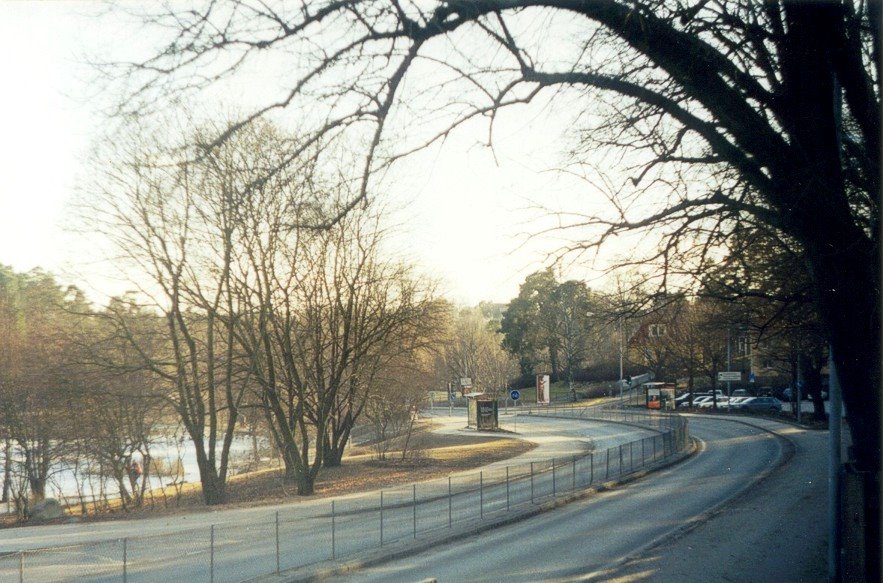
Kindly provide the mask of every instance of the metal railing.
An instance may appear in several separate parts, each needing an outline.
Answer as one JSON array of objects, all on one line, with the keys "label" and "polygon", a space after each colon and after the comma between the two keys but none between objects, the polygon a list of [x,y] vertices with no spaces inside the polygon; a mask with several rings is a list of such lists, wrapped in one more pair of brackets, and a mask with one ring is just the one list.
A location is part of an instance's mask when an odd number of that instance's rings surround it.
[{"label": "metal railing", "polygon": [[232,583],[323,562],[440,533],[455,526],[467,528],[514,513],[525,512],[543,502],[576,493],[663,463],[687,449],[689,442],[687,421],[678,415],[570,406],[551,406],[519,410],[519,415],[562,417],[632,424],[653,430],[656,434],[583,455],[492,467],[374,493],[335,499],[322,504],[304,503],[243,521],[229,520],[207,528],[0,554],[0,581],[38,583],[77,581],[121,581],[125,583],[178,580]]}]

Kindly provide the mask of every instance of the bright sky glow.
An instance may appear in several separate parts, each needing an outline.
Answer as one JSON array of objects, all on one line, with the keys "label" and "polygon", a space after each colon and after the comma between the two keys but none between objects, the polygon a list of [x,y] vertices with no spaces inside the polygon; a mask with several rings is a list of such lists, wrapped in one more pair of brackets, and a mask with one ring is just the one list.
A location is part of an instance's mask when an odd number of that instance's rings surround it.
[{"label": "bright sky glow", "polygon": [[[90,2],[0,2],[0,75],[5,89],[0,93],[0,114],[3,120],[0,141],[0,262],[22,271],[41,266],[98,297],[127,290],[126,284],[107,279],[95,266],[88,239],[66,232],[70,222],[69,205],[85,169],[86,157],[103,119],[94,110],[94,90],[86,82],[91,72],[81,61],[85,54],[120,58],[118,50],[132,50],[124,24],[87,16],[101,6]],[[549,111],[521,111],[500,119],[494,154],[480,144],[486,140],[487,125],[468,128],[452,137],[442,148],[416,155],[403,166],[389,196],[400,208],[393,221],[399,226],[393,247],[419,265],[422,271],[441,280],[442,288],[453,301],[470,304],[483,300],[504,302],[514,297],[523,278],[542,267],[547,254],[562,243],[551,239],[526,240],[526,234],[550,226],[549,218],[528,207],[535,203],[554,207],[561,198],[572,204],[575,195],[587,197],[586,186],[543,171],[556,165],[564,122]],[[582,269],[579,277],[598,277]]]}]

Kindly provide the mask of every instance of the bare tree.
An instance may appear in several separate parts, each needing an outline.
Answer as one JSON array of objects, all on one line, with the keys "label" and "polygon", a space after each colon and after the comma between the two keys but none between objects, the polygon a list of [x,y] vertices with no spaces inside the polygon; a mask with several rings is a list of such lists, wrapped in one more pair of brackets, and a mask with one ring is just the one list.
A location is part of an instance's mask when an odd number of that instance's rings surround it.
[{"label": "bare tree", "polygon": [[[674,272],[703,270],[713,250],[740,222],[757,222],[797,240],[810,271],[816,305],[842,381],[858,468],[868,474],[866,517],[868,549],[879,549],[880,337],[879,199],[880,183],[880,4],[876,2],[666,2],[482,0],[451,0],[430,4],[376,1],[305,3],[298,9],[277,9],[262,1],[207,2],[197,10],[175,10],[154,20],[175,30],[172,41],[149,60],[127,69],[133,90],[123,100],[123,110],[138,111],[172,89],[197,90],[249,69],[269,51],[294,58],[291,77],[278,84],[278,93],[241,121],[245,124],[267,112],[313,104],[318,122],[308,142],[355,138],[366,146],[353,197],[336,216],[348,212],[368,196],[371,177],[399,156],[446,136],[458,123],[485,115],[494,120],[501,108],[547,98],[586,99],[584,110],[601,121],[584,134],[586,148],[575,151],[580,166],[600,147],[632,174],[630,182],[607,181],[612,213],[576,219],[579,226],[596,226],[601,233],[577,247],[591,248],[627,231],[652,228],[662,243],[652,257],[663,270],[663,285]],[[423,106],[428,137],[402,118]],[[867,579],[879,580],[879,554],[868,551]],[[391,156],[381,157],[386,137],[399,138],[410,135]],[[429,79],[406,82],[423,67],[435,67]],[[542,42],[551,35],[576,39],[562,46]],[[242,126],[236,123],[217,137],[221,142]]]},{"label": "bare tree", "polygon": [[514,357],[502,347],[503,335],[495,331],[496,325],[483,314],[480,308],[461,308],[452,315],[448,336],[443,345],[443,356],[448,378],[458,379],[464,377],[470,378],[475,389],[495,397],[505,389],[509,381],[517,374],[518,368]]},{"label": "bare tree", "polygon": [[147,281],[139,295],[117,300],[101,315],[112,325],[114,342],[127,342],[138,360],[137,366],[164,380],[167,389],[166,398],[180,418],[195,447],[205,503],[224,503],[228,462],[240,403],[248,385],[246,376],[237,373],[233,330],[236,313],[232,283],[236,245],[234,228],[237,209],[243,193],[236,189],[235,168],[222,166],[227,150],[216,151],[210,159],[160,143],[147,147],[136,143],[118,165],[108,167],[97,180],[100,193],[84,203],[96,229],[106,234],[126,261],[134,284]]}]

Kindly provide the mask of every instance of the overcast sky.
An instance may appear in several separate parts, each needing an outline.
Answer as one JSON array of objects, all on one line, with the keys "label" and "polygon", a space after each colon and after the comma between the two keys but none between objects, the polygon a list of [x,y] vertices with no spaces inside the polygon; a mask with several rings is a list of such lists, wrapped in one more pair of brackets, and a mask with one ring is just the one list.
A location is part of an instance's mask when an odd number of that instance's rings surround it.
[{"label": "overcast sky", "polygon": [[[94,263],[98,256],[91,252],[88,238],[69,234],[71,196],[84,177],[84,163],[103,118],[94,111],[94,88],[87,83],[91,71],[81,63],[84,55],[96,54],[111,58],[131,49],[138,32],[112,19],[86,16],[98,3],[42,2],[0,2],[0,77],[4,88],[0,95],[0,114],[3,120],[0,142],[0,262],[21,271],[41,266],[97,296],[127,290],[125,283],[106,280]],[[526,275],[542,267],[546,253],[557,248],[562,242],[547,238],[525,242],[525,236],[550,224],[528,207],[537,202],[554,206],[556,200],[579,197],[579,185],[543,171],[556,165],[564,123],[553,111],[519,111],[501,121],[495,138],[496,156],[481,144],[488,128],[480,124],[453,135],[440,151],[427,152],[408,161],[399,171],[402,178],[389,195],[402,209],[394,219],[399,228],[394,246],[429,274],[441,280],[443,290],[455,301],[470,304],[483,300],[505,302],[512,298]],[[583,270],[564,275],[594,276]]]}]

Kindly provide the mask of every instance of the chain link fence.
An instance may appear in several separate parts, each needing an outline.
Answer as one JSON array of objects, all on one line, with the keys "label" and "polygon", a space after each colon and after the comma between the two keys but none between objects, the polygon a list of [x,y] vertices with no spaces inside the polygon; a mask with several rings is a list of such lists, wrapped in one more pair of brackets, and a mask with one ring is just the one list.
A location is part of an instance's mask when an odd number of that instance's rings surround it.
[{"label": "chain link fence", "polygon": [[687,420],[675,414],[568,406],[522,408],[518,415],[561,417],[622,423],[654,431],[653,435],[583,455],[508,465],[499,465],[438,480],[387,489],[380,492],[336,499],[324,504],[302,504],[241,521],[229,520],[207,528],[10,553],[0,556],[0,582],[45,583],[77,581],[138,583],[177,580],[234,583],[334,559],[341,559],[376,548],[392,546],[457,527],[464,527],[511,513],[517,513],[545,501],[574,493],[647,469],[685,451],[689,445]]}]

